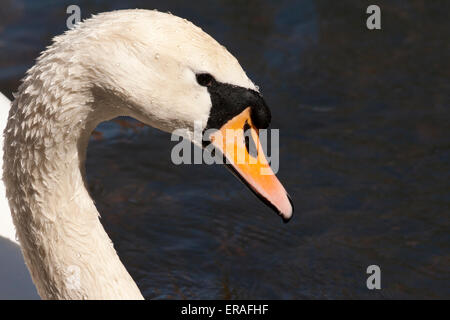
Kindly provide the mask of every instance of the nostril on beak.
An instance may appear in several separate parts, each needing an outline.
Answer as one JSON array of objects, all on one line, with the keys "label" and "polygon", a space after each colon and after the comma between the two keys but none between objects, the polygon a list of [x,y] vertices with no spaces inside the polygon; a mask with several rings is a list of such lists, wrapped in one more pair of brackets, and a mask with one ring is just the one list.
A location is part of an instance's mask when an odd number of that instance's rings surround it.
[{"label": "nostril on beak", "polygon": [[247,151],[251,157],[257,158],[258,156],[258,152],[256,144],[254,140],[253,139],[251,132],[251,128],[247,121],[246,121],[243,128],[244,134],[245,144]]}]

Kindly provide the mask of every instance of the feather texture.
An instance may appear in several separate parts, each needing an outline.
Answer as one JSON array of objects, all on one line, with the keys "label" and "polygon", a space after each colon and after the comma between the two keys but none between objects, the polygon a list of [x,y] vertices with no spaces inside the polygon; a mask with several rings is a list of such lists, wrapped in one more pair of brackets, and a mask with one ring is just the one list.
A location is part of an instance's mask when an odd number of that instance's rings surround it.
[{"label": "feather texture", "polygon": [[[122,115],[131,116],[147,124],[166,131],[185,128],[192,138],[193,121],[198,121],[205,128],[211,107],[211,100],[207,90],[196,82],[196,72],[208,72],[220,81],[256,90],[237,61],[227,50],[199,28],[186,20],[164,13],[142,10],[125,10],[97,15],[54,39],[54,43],[41,54],[36,63],[27,73],[12,104],[4,134],[3,178],[12,215],[25,260],[40,296],[46,299],[143,299],[140,291],[118,257],[111,241],[101,225],[96,207],[87,190],[84,174],[84,165],[87,146],[91,132],[101,122]],[[2,102],[2,116],[9,103]],[[9,231],[14,232],[9,222]]]}]

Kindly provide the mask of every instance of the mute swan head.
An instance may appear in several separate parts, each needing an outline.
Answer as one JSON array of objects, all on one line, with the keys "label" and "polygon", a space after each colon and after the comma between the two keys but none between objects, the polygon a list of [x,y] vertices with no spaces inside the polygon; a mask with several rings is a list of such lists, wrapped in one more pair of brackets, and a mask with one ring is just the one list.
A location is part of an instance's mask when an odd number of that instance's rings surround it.
[{"label": "mute swan head", "polygon": [[[250,155],[256,162],[240,162],[236,157],[242,150],[248,160],[250,151],[244,138],[229,138],[225,132],[230,129],[250,129],[253,142],[259,144],[258,129],[267,127],[270,122],[270,112],[258,89],[247,76],[237,61],[227,50],[199,28],[187,21],[169,14],[143,10],[125,10],[97,15],[55,39],[53,44],[39,57],[35,65],[27,72],[11,106],[7,125],[4,131],[4,163],[3,178],[11,211],[24,256],[40,295],[49,299],[61,298],[70,299],[142,298],[141,293],[120,261],[98,218],[98,212],[87,190],[84,175],[84,164],[87,146],[91,132],[100,122],[122,115],[131,116],[146,124],[168,132],[180,129],[196,144],[205,146],[212,145],[229,160],[232,171],[261,199],[278,213],[286,221],[291,218],[293,209],[286,191],[270,169],[263,152]],[[198,140],[194,134],[195,123],[200,124],[200,130],[215,129],[207,138]],[[80,271],[80,283],[66,283],[75,269]]]},{"label": "mute swan head", "polygon": [[192,128],[194,121],[201,121],[202,129],[206,127],[212,107],[211,97],[207,87],[199,84],[198,75],[210,75],[218,83],[229,84],[256,91],[256,87],[247,76],[238,62],[228,51],[211,37],[189,21],[172,15],[156,11],[138,10],[127,10],[118,12],[104,13],[86,21],[64,35],[55,38],[55,47],[73,48],[73,52],[83,52],[83,55],[75,54],[68,58],[76,71],[84,68],[84,75],[90,78],[91,84],[124,102],[117,107],[128,110],[130,116],[137,118],[143,122],[168,132],[181,128]]},{"label": "mute swan head", "polygon": [[[235,57],[209,35],[187,20],[165,13],[143,10],[127,10],[101,14],[86,21],[64,35],[55,38],[55,44],[40,58],[40,66],[43,60],[66,59],[67,73],[73,84],[73,74],[82,79],[80,86],[89,91],[88,95],[93,95],[95,115],[90,117],[103,119],[125,114],[135,118],[146,124],[168,132],[182,128],[184,135],[200,146],[205,144],[198,135],[194,135],[194,126],[196,122],[202,131],[206,129],[221,129],[225,137],[225,129],[243,129],[247,122],[254,129],[266,128],[270,124],[271,115],[257,87],[247,76]],[[281,215],[285,222],[292,217],[292,204],[285,190],[273,174],[261,176],[258,168],[244,165],[239,166],[232,163],[229,168],[259,197]],[[231,142],[216,138],[215,145],[220,149]],[[267,167],[267,162],[262,152],[258,159]],[[229,159],[234,157],[227,154],[225,149],[224,154]],[[247,110],[247,117],[241,113]],[[240,119],[233,119],[241,114]],[[258,140],[257,133],[254,138]]]}]

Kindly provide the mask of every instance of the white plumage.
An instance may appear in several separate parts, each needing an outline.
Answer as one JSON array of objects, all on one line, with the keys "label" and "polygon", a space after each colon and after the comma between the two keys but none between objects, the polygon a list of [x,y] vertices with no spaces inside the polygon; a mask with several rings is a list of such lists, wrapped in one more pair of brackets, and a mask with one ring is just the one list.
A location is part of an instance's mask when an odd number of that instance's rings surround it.
[{"label": "white plumage", "polygon": [[[1,178],[0,179],[0,299],[35,299],[39,298],[23,259],[19,244],[16,238],[16,233],[10,211],[8,202],[5,195],[5,187]],[[11,102],[0,92],[0,129],[2,132],[6,125]],[[3,156],[3,135],[0,135],[0,177],[2,178]]]},{"label": "white plumage", "polygon": [[[195,119],[205,126],[211,106],[211,100],[206,88],[196,84],[195,73],[209,72],[219,81],[257,90],[237,61],[227,50],[199,28],[187,21],[169,14],[143,10],[126,10],[97,15],[55,39],[53,44],[40,56],[35,66],[28,71],[11,106],[12,110],[4,134],[4,180],[14,222],[26,262],[41,297],[48,299],[142,299],[141,293],[121,262],[98,218],[98,212],[85,186],[84,163],[89,136],[98,123],[122,115],[131,116],[147,124],[166,131],[189,127],[187,135],[192,137],[192,124]],[[1,234],[15,242],[15,236],[7,205],[1,196]],[[2,122],[6,119],[9,101],[0,96]]]}]

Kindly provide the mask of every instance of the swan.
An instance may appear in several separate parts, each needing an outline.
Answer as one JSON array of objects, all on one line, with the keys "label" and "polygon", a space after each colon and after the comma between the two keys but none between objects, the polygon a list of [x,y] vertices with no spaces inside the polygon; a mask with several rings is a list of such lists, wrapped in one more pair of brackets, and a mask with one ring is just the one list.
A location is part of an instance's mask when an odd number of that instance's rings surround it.
[{"label": "swan", "polygon": [[[87,190],[84,164],[90,134],[99,123],[120,116],[130,116],[146,124],[167,132],[183,129],[184,136],[197,145],[205,147],[212,145],[229,161],[228,166],[256,195],[278,213],[286,222],[291,218],[293,210],[292,203],[286,191],[273,173],[262,175],[260,169],[270,169],[263,152],[251,155],[258,160],[256,164],[240,163],[232,150],[243,150],[248,155],[248,147],[243,139],[228,139],[225,130],[250,128],[253,141],[260,147],[257,131],[270,125],[270,111],[256,86],[247,76],[234,56],[201,29],[185,19],[166,13],[139,9],[116,11],[95,15],[54,39],[52,44],[40,56],[24,78],[11,104],[5,97],[1,96],[2,120],[6,120],[6,112],[9,107],[3,140],[3,177],[8,203],[2,204],[2,235],[19,242],[27,266],[40,297],[44,299],[143,299],[142,294],[119,258],[99,219],[99,214]],[[214,129],[206,141],[194,133],[194,123],[199,123],[202,130]]]}]

